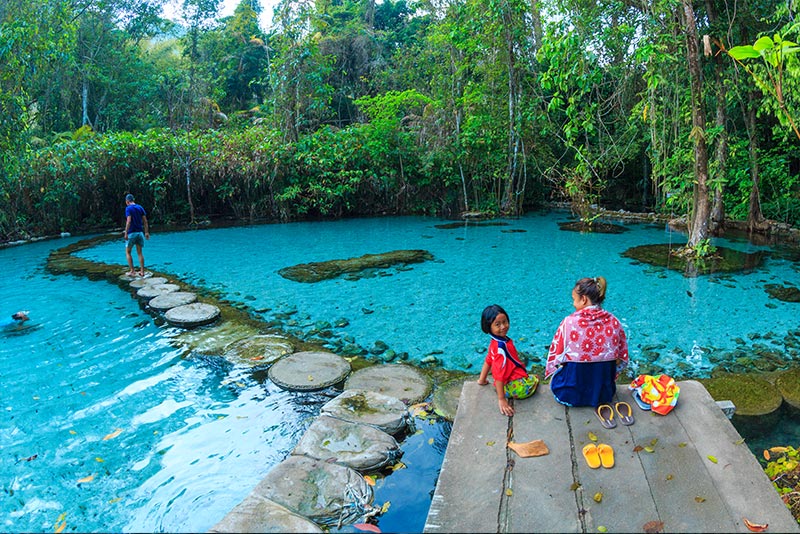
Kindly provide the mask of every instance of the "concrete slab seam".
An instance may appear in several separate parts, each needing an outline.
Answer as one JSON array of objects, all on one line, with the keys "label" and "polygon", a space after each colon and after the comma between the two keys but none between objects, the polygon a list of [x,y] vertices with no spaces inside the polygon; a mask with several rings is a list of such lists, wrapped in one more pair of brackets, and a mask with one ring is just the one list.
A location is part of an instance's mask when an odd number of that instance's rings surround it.
[{"label": "concrete slab seam", "polygon": [[581,483],[578,471],[578,458],[575,443],[575,437],[573,434],[573,429],[571,420],[569,407],[564,406],[565,417],[565,421],[568,432],[570,445],[570,460],[572,468],[572,476],[573,482],[576,486],[574,492],[576,506],[576,510],[582,533],[587,533],[587,525],[585,519],[585,515],[587,511],[583,503],[583,487]]}]

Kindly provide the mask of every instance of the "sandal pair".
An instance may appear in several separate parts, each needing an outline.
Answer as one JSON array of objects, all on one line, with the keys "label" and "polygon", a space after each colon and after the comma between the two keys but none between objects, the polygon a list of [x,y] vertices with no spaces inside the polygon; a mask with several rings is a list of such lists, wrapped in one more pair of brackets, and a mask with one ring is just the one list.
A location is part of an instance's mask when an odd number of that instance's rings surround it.
[{"label": "sandal pair", "polygon": [[599,468],[600,466],[611,469],[614,465],[614,453],[613,448],[609,445],[601,443],[597,445],[593,443],[589,443],[583,447],[583,455],[589,467],[593,469]]},{"label": "sandal pair", "polygon": [[617,426],[615,419],[615,411],[621,423],[627,426],[632,425],[635,421],[633,415],[631,406],[627,403],[623,401],[615,403],[615,408],[613,408],[608,404],[603,404],[597,407],[595,412],[603,427],[607,429],[611,429]]}]

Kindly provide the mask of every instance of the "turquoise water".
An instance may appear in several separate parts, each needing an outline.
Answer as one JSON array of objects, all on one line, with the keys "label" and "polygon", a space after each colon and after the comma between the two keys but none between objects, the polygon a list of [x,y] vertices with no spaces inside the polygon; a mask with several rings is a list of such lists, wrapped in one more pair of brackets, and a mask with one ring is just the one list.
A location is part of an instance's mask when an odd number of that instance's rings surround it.
[{"label": "turquoise water", "polygon": [[[479,327],[479,315],[485,305],[498,302],[509,311],[516,347],[540,364],[560,319],[571,310],[570,287],[581,276],[605,275],[610,282],[606,306],[620,318],[628,333],[634,370],[647,364],[669,372],[678,365],[689,366],[699,377],[708,375],[718,358],[737,348],[761,344],[792,357],[781,339],[798,326],[797,304],[777,301],[764,292],[764,284],[797,283],[799,267],[785,255],[774,255],[752,274],[690,278],[623,258],[619,253],[636,244],[685,242],[685,236],[649,225],[629,225],[630,231],[619,235],[582,234],[557,230],[564,214],[530,215],[502,226],[435,227],[450,221],[413,217],[298,223],[154,234],[144,249],[148,267],[221,292],[227,299],[247,305],[266,321],[296,311],[277,323],[301,336],[323,321],[348,320],[336,333],[367,350],[380,340],[415,363],[432,354],[447,368],[478,372],[487,343]],[[66,522],[65,531],[206,531],[244,498],[265,474],[288,454],[331,393],[307,395],[286,393],[251,371],[208,356],[198,357],[171,343],[175,329],[156,325],[132,297],[111,284],[45,273],[44,266],[49,251],[75,241],[71,238],[0,250],[0,314],[28,308],[35,327],[23,335],[0,337],[0,363],[3,383],[0,451],[3,495],[0,531],[51,531]],[[419,421],[420,432],[402,443],[406,468],[378,481],[375,502],[393,504],[379,522],[384,531],[421,531],[449,433],[449,424]],[[288,281],[276,272],[294,264],[416,248],[428,250],[436,259],[407,269],[387,269],[357,280],[339,279],[310,284]],[[125,266],[122,239],[79,253],[81,257]],[[797,439],[797,426],[786,423],[775,438]],[[744,251],[771,250],[741,242],[717,242]]]}]

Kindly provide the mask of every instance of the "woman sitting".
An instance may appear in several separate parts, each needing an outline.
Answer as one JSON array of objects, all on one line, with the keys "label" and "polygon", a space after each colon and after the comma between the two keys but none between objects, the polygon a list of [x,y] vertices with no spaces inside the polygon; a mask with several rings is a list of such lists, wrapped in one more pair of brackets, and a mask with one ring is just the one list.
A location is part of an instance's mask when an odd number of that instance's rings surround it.
[{"label": "woman sitting", "polygon": [[605,297],[607,283],[604,277],[578,279],[572,291],[573,304],[576,311],[562,321],[555,334],[551,344],[545,369],[545,379],[552,377],[550,387],[556,401],[569,406],[597,406],[610,402],[616,391],[616,379],[621,371],[627,367],[629,358],[626,336],[618,318],[600,307]]}]

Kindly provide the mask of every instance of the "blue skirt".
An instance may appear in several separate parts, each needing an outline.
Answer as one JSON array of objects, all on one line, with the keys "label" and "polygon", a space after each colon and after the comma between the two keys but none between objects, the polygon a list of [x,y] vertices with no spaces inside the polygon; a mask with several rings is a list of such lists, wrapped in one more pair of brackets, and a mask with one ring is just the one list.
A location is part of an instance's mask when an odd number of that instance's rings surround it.
[{"label": "blue skirt", "polygon": [[555,398],[559,403],[571,406],[595,406],[610,403],[616,391],[616,360],[600,362],[566,362],[555,372],[550,381],[550,388]]}]

